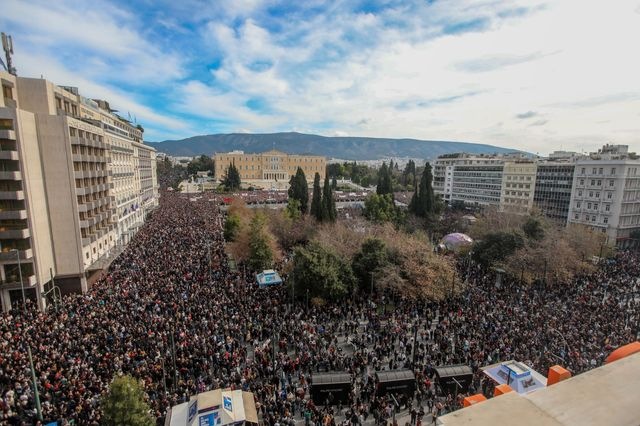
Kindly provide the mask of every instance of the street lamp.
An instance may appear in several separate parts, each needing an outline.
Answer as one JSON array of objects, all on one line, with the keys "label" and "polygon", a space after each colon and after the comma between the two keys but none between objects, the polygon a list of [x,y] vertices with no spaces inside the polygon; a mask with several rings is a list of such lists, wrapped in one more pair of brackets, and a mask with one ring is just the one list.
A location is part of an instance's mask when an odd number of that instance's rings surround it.
[{"label": "street lamp", "polygon": [[18,264],[18,268],[19,276],[21,287],[23,303],[23,310],[26,315],[26,299],[24,285],[21,268],[20,255],[19,250],[17,249],[12,249],[11,252],[15,252]]}]

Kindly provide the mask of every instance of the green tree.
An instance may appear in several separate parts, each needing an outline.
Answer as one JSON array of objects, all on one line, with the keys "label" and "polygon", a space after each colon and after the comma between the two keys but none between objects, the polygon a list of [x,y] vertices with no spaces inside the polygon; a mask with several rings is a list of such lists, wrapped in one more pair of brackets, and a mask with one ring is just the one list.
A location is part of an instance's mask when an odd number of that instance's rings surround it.
[{"label": "green tree", "polygon": [[310,214],[317,220],[322,222],[323,218],[322,211],[323,210],[322,199],[322,194],[320,186],[320,177],[319,173],[315,173],[313,187],[313,191]]},{"label": "green tree", "polygon": [[331,186],[332,190],[336,191],[338,186],[337,184],[337,180],[335,176],[334,175],[332,179]]},{"label": "green tree", "polygon": [[415,188],[416,166],[414,160],[409,160],[404,169],[402,173],[402,183],[404,186],[413,185]]},{"label": "green tree", "polygon": [[365,204],[363,214],[369,220],[373,222],[380,223],[389,222],[396,223],[399,217],[399,213],[390,194],[381,195],[375,194],[370,194],[365,200]]},{"label": "green tree", "polygon": [[240,189],[241,185],[241,180],[239,172],[234,163],[233,163],[228,167],[222,182],[224,187],[226,191],[232,191]]},{"label": "green tree", "polygon": [[391,172],[384,161],[382,166],[378,172],[376,193],[379,195],[393,194],[393,187],[391,179]]},{"label": "green tree", "polygon": [[300,203],[300,210],[302,214],[306,214],[309,209],[309,193],[306,177],[303,170],[299,167],[295,175],[291,177],[290,182],[290,186],[288,191],[288,195],[290,199],[292,198],[298,200]]},{"label": "green tree", "polygon": [[235,214],[229,214],[226,219],[224,227],[224,237],[227,242],[230,242],[234,241],[237,235],[240,228],[241,221],[239,216]]},{"label": "green tree", "polygon": [[139,381],[130,376],[126,375],[127,376],[117,377],[111,382],[108,394],[102,397],[101,402],[101,407],[103,414],[102,424],[112,426],[152,426],[157,423],[150,413],[150,408],[144,398],[144,391]]},{"label": "green tree", "polygon": [[388,257],[386,247],[384,241],[378,238],[368,238],[363,243],[360,250],[353,256],[352,267],[353,271],[360,285],[360,288],[365,290],[370,291],[371,287],[371,274],[377,273],[385,267],[388,263]]},{"label": "green tree", "polygon": [[426,163],[419,186],[416,188],[408,209],[418,217],[427,218],[437,212],[437,204],[435,199],[435,195],[432,184],[433,178],[430,164]]},{"label": "green tree", "polygon": [[332,300],[338,300],[349,294],[353,288],[355,280],[351,267],[347,260],[340,257],[331,249],[323,246],[316,242],[311,242],[305,247],[297,247],[294,251],[294,262],[293,273],[296,284],[296,294],[303,295],[307,289],[311,297],[320,297]]},{"label": "green tree", "polygon": [[523,231],[528,238],[538,241],[541,241],[545,236],[545,232],[540,221],[536,218],[530,217],[522,226]]},{"label": "green tree", "polygon": [[472,256],[475,261],[486,268],[490,267],[504,260],[511,255],[524,246],[524,241],[520,233],[512,232],[499,231],[486,234],[483,239],[474,243],[472,247]]},{"label": "green tree", "polygon": [[296,221],[300,219],[301,218],[300,203],[298,200],[294,199],[289,199],[287,205],[285,209],[285,213],[288,218],[294,221]]},{"label": "green tree", "polygon": [[335,222],[337,215],[336,207],[335,202],[333,195],[333,191],[331,190],[329,178],[325,178],[322,197],[322,221],[329,222]]},{"label": "green tree", "polygon": [[273,251],[270,246],[268,237],[265,231],[266,221],[264,214],[256,211],[251,220],[249,226],[250,231],[249,240],[249,252],[248,265],[252,270],[257,271],[271,268],[273,261]]}]

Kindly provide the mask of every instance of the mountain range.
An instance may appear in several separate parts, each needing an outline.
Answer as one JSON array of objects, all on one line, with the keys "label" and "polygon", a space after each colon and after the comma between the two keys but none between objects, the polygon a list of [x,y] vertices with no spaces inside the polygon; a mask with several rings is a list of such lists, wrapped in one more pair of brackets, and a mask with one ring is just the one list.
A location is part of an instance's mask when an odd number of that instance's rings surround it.
[{"label": "mountain range", "polygon": [[173,156],[182,156],[211,155],[217,152],[225,152],[240,150],[250,153],[264,152],[273,149],[292,154],[309,154],[348,160],[372,160],[389,157],[403,157],[427,159],[434,159],[439,155],[463,152],[478,154],[504,153],[519,151],[486,144],[479,144],[466,142],[360,137],[330,137],[292,132],[283,133],[261,134],[237,133],[196,136],[180,140],[168,140],[160,142],[149,142],[149,144],[159,151]]}]

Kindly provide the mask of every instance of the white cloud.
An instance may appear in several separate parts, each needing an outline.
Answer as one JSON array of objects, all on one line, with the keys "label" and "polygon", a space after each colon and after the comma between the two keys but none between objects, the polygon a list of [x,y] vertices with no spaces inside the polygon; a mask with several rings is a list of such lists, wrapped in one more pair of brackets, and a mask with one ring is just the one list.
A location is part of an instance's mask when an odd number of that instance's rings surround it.
[{"label": "white cloud", "polygon": [[[425,16],[408,16],[409,24],[403,31],[389,26],[381,16],[344,14],[332,17],[332,25],[318,25],[327,15],[317,17],[312,24],[292,23],[291,33],[304,33],[294,49],[288,49],[285,35],[270,34],[255,21],[246,21],[237,33],[223,28],[221,40],[227,47],[227,54],[215,77],[226,86],[225,96],[237,105],[251,96],[262,95],[273,117],[288,117],[282,123],[289,127],[307,128],[329,123],[333,130],[358,135],[476,141],[526,149],[533,146],[545,152],[555,149],[561,141],[573,141],[572,149],[581,149],[581,141],[609,140],[608,135],[615,134],[617,143],[637,143],[640,126],[637,120],[640,66],[632,40],[640,39],[640,24],[634,2],[622,0],[613,4],[573,1],[553,2],[542,8],[535,2],[519,2],[536,10],[530,14],[511,12],[523,16],[502,20],[495,18],[486,30],[438,37],[410,22]],[[484,2],[472,2],[464,7],[438,6],[429,21],[468,20],[482,7],[487,8]],[[370,44],[351,43],[342,38],[359,18],[377,42]],[[267,120],[262,114],[248,117],[255,130],[272,131],[279,121]],[[516,114],[531,110],[544,112],[544,118],[531,123],[516,119]],[[267,71],[250,69],[249,63],[269,59],[272,65]],[[318,52],[327,62],[314,62]],[[498,132],[494,126],[497,122],[503,123]]]}]

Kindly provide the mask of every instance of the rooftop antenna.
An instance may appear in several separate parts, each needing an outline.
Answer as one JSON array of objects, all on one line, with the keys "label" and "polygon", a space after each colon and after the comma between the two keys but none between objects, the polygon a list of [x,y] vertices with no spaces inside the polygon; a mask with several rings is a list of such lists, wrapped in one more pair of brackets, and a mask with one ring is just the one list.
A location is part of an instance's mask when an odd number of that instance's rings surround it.
[{"label": "rooftop antenna", "polygon": [[17,71],[15,67],[13,67],[12,61],[13,49],[12,36],[6,35],[3,31],[1,34],[2,42],[2,46],[5,53],[6,65],[3,64],[6,70],[12,75],[17,76]]}]

